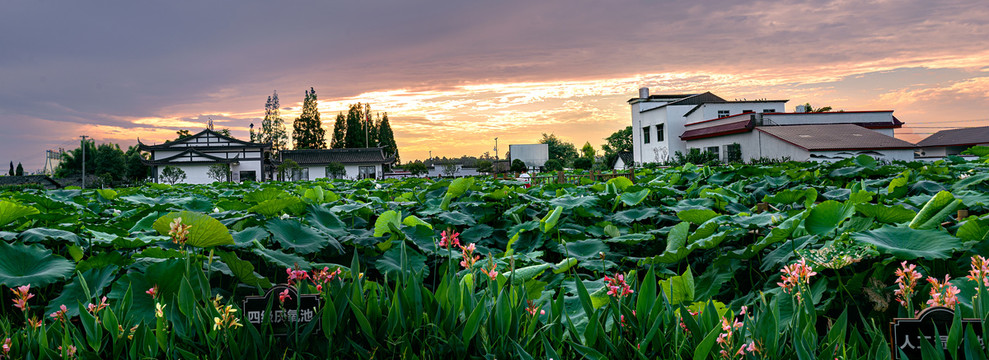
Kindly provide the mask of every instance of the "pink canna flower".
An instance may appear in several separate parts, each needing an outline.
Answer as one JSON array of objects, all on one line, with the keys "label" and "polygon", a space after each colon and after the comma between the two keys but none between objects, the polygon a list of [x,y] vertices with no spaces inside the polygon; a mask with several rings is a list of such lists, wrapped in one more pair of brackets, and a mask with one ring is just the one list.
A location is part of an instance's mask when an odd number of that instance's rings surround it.
[{"label": "pink canna flower", "polygon": [[12,341],[10,338],[6,338],[3,342],[2,346],[0,346],[0,358],[4,358],[9,356],[9,352],[11,351]]},{"label": "pink canna flower", "polygon": [[[66,353],[68,359],[74,359],[77,351],[77,349],[74,345],[69,345],[67,348]],[[62,346],[58,346],[59,353],[63,351],[63,347]]]},{"label": "pink canna flower", "polygon": [[23,312],[28,312],[29,310],[28,300],[34,297],[34,294],[30,294],[30,285],[25,285],[15,288],[10,289],[14,294],[14,299],[12,299],[15,307],[19,309]]},{"label": "pink canna flower", "polygon": [[[981,282],[985,288],[989,289],[989,261],[981,256],[977,255],[971,258],[971,269],[967,278],[977,283],[977,284]],[[978,289],[978,285],[976,285],[976,289]]]},{"label": "pink canna flower", "polygon": [[453,229],[449,228],[441,233],[441,239],[438,245],[442,248],[448,248],[452,246],[457,247],[461,247],[459,240],[460,233],[455,232]]},{"label": "pink canna flower", "polygon": [[[338,267],[334,272],[330,272],[328,267],[324,267],[324,268],[318,271],[313,271],[311,278],[312,283],[316,285],[317,291],[321,292],[323,288],[322,284],[323,285],[327,284],[339,276],[342,272]],[[290,273],[290,277],[292,276]]]},{"label": "pink canna flower", "polygon": [[910,308],[911,301],[917,285],[917,280],[921,279],[922,275],[916,270],[916,265],[912,264],[908,265],[906,261],[901,262],[901,268],[896,270],[897,279],[895,282],[899,288],[893,292],[898,302],[905,307]]},{"label": "pink canna flower", "polygon": [[150,295],[153,299],[157,299],[157,297],[159,293],[159,288],[157,284],[156,283],[153,287],[146,291],[146,294]]},{"label": "pink canna flower", "polygon": [[938,282],[937,278],[929,277],[926,279],[932,285],[930,292],[931,299],[926,302],[930,307],[936,306],[942,306],[954,309],[958,301],[957,296],[960,292],[958,288],[949,283],[950,277],[946,274],[944,282]]},{"label": "pink canna flower", "polygon": [[476,249],[476,248],[474,243],[470,243],[465,247],[461,246],[463,260],[459,263],[463,268],[468,269],[472,268],[475,263],[481,258],[473,253]]},{"label": "pink canna flower", "polygon": [[286,289],[280,293],[279,294],[279,300],[283,305],[286,300],[290,300],[292,299],[290,295],[289,294],[289,289]]},{"label": "pink canna flower", "polygon": [[61,305],[59,310],[58,310],[48,315],[52,318],[60,321],[64,321],[66,320],[65,316],[67,312],[67,308],[65,305]]},{"label": "pink canna flower", "polygon": [[108,304],[106,296],[103,296],[101,300],[98,304],[93,304],[91,303],[87,305],[87,310],[94,315],[108,306]]},{"label": "pink canna flower", "polygon": [[624,278],[624,275],[620,273],[616,273],[614,277],[605,276],[604,279],[609,290],[608,290],[607,294],[619,298],[632,294],[634,292],[626,282]]},{"label": "pink canna flower", "polygon": [[310,279],[308,272],[304,270],[298,270],[298,268],[294,269],[290,268],[286,268],[286,272],[288,275],[288,283],[290,286],[294,286],[298,283],[301,283],[303,280]]},{"label": "pink canna flower", "polygon": [[795,263],[786,266],[780,271],[785,274],[781,276],[782,282],[778,282],[777,284],[784,289],[785,292],[793,294],[800,300],[801,296],[799,285],[809,285],[809,278],[817,274],[811,267],[807,265],[805,260],[801,258],[800,260]]}]

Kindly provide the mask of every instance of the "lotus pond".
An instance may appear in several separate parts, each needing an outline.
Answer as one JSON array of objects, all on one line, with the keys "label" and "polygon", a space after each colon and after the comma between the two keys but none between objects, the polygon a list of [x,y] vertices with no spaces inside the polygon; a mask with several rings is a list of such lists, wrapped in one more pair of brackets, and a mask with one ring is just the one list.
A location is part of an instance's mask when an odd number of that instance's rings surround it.
[{"label": "lotus pond", "polygon": [[[973,326],[953,325],[945,340],[916,344],[932,357],[985,358],[989,354],[974,330],[988,331],[989,311],[989,267],[983,258],[989,251],[989,163],[963,162],[878,164],[867,156],[831,164],[794,163],[641,169],[629,178],[531,186],[513,181],[485,178],[283,182],[170,186],[157,184],[118,189],[0,192],[0,359],[77,358],[517,358],[522,359],[617,358],[793,358],[890,359],[889,322],[933,306],[951,307],[959,317],[982,319]],[[322,300],[314,321],[278,329],[270,321],[252,325],[244,315],[243,298],[259,296],[280,282],[295,286],[299,293],[282,293],[272,306],[282,306],[310,293]]]}]

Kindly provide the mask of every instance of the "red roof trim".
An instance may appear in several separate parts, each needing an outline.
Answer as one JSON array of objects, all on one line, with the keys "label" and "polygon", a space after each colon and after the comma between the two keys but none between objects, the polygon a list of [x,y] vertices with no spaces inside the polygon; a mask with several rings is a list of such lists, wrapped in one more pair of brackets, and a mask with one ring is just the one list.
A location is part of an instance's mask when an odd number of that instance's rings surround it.
[{"label": "red roof trim", "polygon": [[716,137],[749,132],[752,130],[747,128],[743,128],[739,129],[713,133],[688,136],[681,136],[681,139],[685,141],[690,140],[696,140],[700,139]]},{"label": "red roof trim", "polygon": [[746,115],[757,114],[754,112],[745,112],[743,113],[742,113],[725,117],[704,120],[684,125],[685,127],[700,124],[719,120],[728,119],[739,116]]},{"label": "red roof trim", "polygon": [[762,113],[765,115],[806,115],[829,114],[852,113],[876,113],[893,112],[893,110],[872,110],[870,111],[842,111],[820,112],[788,112],[766,113]]}]

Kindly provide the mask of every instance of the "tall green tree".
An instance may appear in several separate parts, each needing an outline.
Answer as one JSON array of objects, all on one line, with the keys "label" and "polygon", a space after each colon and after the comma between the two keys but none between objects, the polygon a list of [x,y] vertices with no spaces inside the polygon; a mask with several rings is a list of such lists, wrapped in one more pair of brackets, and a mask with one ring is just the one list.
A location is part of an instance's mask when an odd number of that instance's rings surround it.
[{"label": "tall green tree", "polygon": [[287,148],[288,138],[284,121],[280,114],[280,105],[277,91],[274,91],[272,95],[268,97],[265,106],[265,116],[261,124],[261,128],[256,140],[263,143],[271,143],[273,151],[277,152]]},{"label": "tall green tree", "polygon": [[396,162],[400,163],[400,159],[398,149],[395,140],[393,132],[391,128],[387,113],[384,113],[381,118],[378,128],[378,136],[377,136],[380,146],[384,147],[385,156],[395,156]]},{"label": "tall green tree", "polygon": [[595,151],[593,147],[589,142],[585,142],[585,144],[581,149],[581,153],[584,158],[588,158],[592,160],[594,159],[596,151]]},{"label": "tall green tree", "polygon": [[363,125],[363,104],[358,103],[350,105],[346,119],[345,148],[362,148],[366,146],[365,141],[365,135]]},{"label": "tall green tree", "polygon": [[333,131],[331,139],[331,148],[337,149],[340,148],[344,148],[346,145],[346,141],[347,123],[346,125],[347,117],[342,114],[344,113],[339,113],[335,119]]},{"label": "tall green tree", "polygon": [[130,146],[124,154],[126,179],[131,182],[139,182],[147,179],[150,175],[150,167],[144,164],[141,160],[145,158],[145,154],[141,153],[137,145]]},{"label": "tall green tree", "polygon": [[8,173],[9,176],[14,176],[15,174],[15,170],[12,160],[10,163],[10,169]]},{"label": "tall green tree", "polygon": [[548,145],[549,158],[554,159],[565,165],[571,163],[569,162],[578,157],[578,152],[574,144],[562,140],[558,138],[553,134],[549,134],[543,133],[540,143]]},{"label": "tall green tree", "polygon": [[24,170],[22,165],[19,161],[15,170],[15,175],[18,176],[24,176]]},{"label": "tall green tree", "polygon": [[632,126],[627,126],[626,128],[617,131],[606,138],[605,137],[606,143],[602,145],[602,149],[604,152],[604,163],[610,166],[620,152],[632,152]]},{"label": "tall green tree", "polygon": [[293,126],[294,128],[293,137],[295,149],[326,149],[325,129],[323,129],[319,112],[317,108],[317,96],[315,91],[312,87],[310,91],[306,91],[302,113],[294,122]]}]

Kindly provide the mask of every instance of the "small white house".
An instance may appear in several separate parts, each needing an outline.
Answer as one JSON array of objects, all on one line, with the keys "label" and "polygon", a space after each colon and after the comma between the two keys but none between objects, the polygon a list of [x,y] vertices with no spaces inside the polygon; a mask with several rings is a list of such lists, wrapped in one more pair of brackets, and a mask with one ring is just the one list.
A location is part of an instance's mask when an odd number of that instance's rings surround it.
[{"label": "small white house", "polygon": [[625,170],[634,167],[633,154],[632,152],[619,152],[615,158],[612,168],[615,170]]},{"label": "small white house", "polygon": [[917,143],[917,152],[916,157],[921,160],[928,160],[932,161],[952,155],[957,155],[969,148],[975,146],[989,146],[989,126],[978,127],[944,130],[939,131],[924,139]]},{"label": "small white house", "polygon": [[[301,167],[298,169],[294,169],[291,174],[286,174],[291,181],[303,180],[312,180],[320,178],[332,178],[363,179],[367,178],[380,179],[388,166],[395,162],[395,157],[385,157],[383,148],[379,147],[369,148],[321,149],[291,150],[282,151],[278,154],[283,165],[285,161],[292,160]],[[344,174],[337,176],[333,175],[330,166],[333,162],[344,166]]]},{"label": "small white house", "polygon": [[265,173],[270,167],[267,157],[271,150],[271,144],[252,143],[225,136],[210,129],[206,129],[188,137],[158,145],[149,145],[142,143],[138,138],[139,150],[150,153],[149,159],[141,161],[152,168],[152,181],[161,183],[161,172],[167,166],[172,166],[182,170],[186,176],[180,183],[199,184],[206,184],[217,181],[208,175],[209,167],[215,165],[225,165],[229,167],[228,178],[223,180],[236,182],[245,181],[262,181],[271,179]]}]

